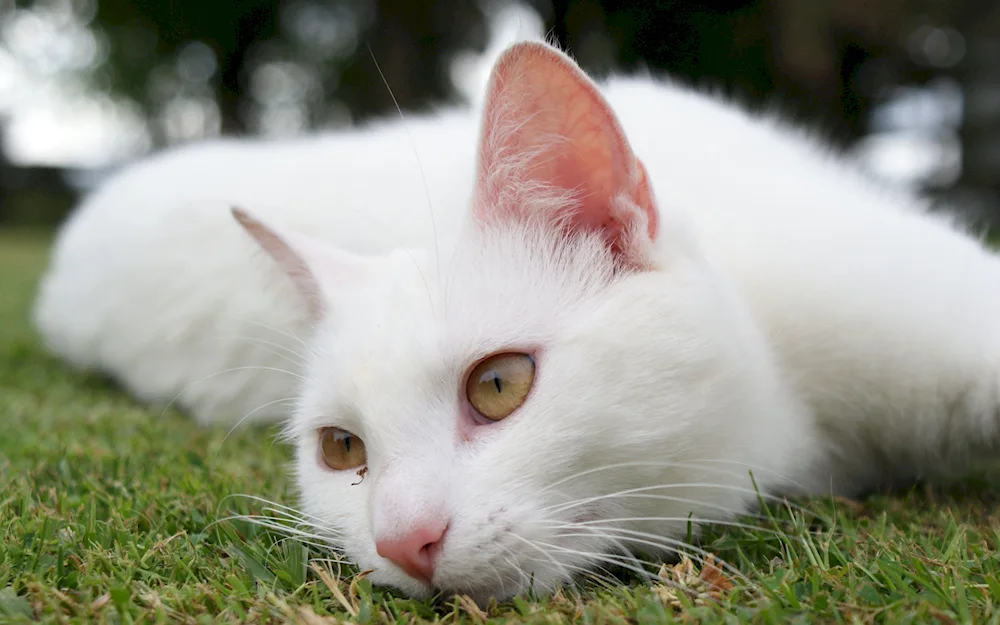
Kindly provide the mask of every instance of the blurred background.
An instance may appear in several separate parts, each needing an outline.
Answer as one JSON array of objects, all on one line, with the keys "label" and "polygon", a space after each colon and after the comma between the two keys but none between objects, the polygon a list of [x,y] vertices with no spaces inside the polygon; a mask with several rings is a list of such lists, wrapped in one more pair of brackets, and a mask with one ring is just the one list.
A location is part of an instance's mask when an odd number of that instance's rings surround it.
[{"label": "blurred background", "polygon": [[124,163],[165,146],[221,135],[291,136],[312,131],[342,128],[396,112],[387,84],[405,112],[465,98],[478,84],[476,59],[492,42],[524,29],[546,31],[596,76],[615,70],[663,72],[700,87],[720,91],[756,107],[776,107],[794,119],[813,125],[841,147],[856,154],[874,177],[915,187],[956,204],[984,225],[1000,225],[1000,0],[989,0],[604,0],[409,0],[0,0],[0,226],[52,226],[62,219],[79,196]]}]

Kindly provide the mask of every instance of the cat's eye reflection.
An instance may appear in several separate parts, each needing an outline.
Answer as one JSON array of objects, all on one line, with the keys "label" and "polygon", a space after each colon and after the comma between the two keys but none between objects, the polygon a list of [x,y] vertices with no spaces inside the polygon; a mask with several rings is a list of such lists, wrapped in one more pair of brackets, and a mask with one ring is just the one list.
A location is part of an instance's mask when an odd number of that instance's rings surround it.
[{"label": "cat's eye reflection", "polygon": [[523,404],[533,384],[535,373],[535,361],[529,354],[519,353],[505,353],[492,356],[479,363],[470,373],[466,386],[466,391],[469,402],[479,415],[491,421],[498,421],[507,417]]},{"label": "cat's eye reflection", "polygon": [[326,427],[319,430],[319,440],[320,452],[323,462],[331,469],[340,471],[358,468],[366,464],[367,460],[364,442],[358,437],[348,431],[332,427]]}]

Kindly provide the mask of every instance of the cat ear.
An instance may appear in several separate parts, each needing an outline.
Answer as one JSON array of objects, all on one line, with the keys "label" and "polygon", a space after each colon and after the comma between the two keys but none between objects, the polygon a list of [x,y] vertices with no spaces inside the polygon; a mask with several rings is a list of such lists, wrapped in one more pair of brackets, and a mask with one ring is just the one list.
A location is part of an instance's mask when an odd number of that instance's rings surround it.
[{"label": "cat ear", "polygon": [[291,279],[306,301],[311,318],[318,319],[325,313],[327,299],[334,288],[342,288],[356,281],[365,274],[369,266],[368,259],[335,248],[311,237],[266,223],[243,209],[234,207],[231,212],[235,218]]},{"label": "cat ear", "polygon": [[632,151],[617,118],[595,85],[572,60],[551,46],[536,42],[516,43],[499,57],[490,77],[483,117],[474,210],[478,222],[542,218],[575,231],[600,232],[611,250],[620,261],[637,269],[652,266],[652,243],[657,235],[658,213],[645,168]]}]

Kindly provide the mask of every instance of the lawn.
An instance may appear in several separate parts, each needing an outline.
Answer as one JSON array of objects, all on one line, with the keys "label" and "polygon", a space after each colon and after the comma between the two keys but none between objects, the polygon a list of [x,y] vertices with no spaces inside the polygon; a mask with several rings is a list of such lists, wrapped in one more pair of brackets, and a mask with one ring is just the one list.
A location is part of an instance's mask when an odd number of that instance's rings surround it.
[{"label": "lawn", "polygon": [[[298,622],[307,624],[352,621],[380,623],[513,621],[518,622],[839,622],[1000,623],[1000,488],[985,477],[944,488],[926,488],[854,502],[806,501],[797,509],[771,510],[768,518],[747,519],[761,528],[713,531],[701,545],[741,571],[739,577],[695,564],[690,577],[715,580],[712,586],[665,569],[665,580],[655,583],[626,578],[612,586],[589,580],[546,599],[520,599],[481,609],[458,600],[436,603],[412,602],[378,589],[346,567],[339,572],[325,554],[231,516],[267,513],[267,505],[243,494],[294,504],[284,467],[290,455],[269,429],[242,429],[227,437],[225,429],[202,429],[177,413],[145,410],[104,380],[70,371],[42,352],[27,320],[31,297],[45,261],[46,236],[0,231],[0,622]],[[726,586],[728,592],[689,596],[674,587],[687,584],[706,590]]]}]

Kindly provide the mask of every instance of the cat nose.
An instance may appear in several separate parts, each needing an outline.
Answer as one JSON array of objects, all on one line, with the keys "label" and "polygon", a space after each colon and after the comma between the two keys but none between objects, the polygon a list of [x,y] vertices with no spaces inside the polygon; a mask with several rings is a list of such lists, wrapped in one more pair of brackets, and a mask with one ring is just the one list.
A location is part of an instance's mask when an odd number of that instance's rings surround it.
[{"label": "cat nose", "polygon": [[434,573],[435,560],[439,552],[442,539],[447,529],[448,523],[442,520],[419,523],[397,538],[376,540],[376,550],[379,555],[391,561],[412,577],[430,583]]}]

